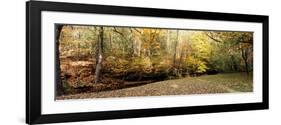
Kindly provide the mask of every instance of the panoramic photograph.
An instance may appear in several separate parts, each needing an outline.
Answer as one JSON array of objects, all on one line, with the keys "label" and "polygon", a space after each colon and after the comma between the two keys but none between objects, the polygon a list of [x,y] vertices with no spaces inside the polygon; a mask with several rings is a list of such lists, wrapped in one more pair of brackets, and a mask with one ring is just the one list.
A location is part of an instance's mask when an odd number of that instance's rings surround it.
[{"label": "panoramic photograph", "polygon": [[207,30],[181,29],[146,27],[97,26],[93,25],[57,24],[55,26],[55,78],[55,100],[80,99],[104,98],[150,96],[188,95],[201,94],[217,94],[236,93],[253,92],[253,32]]}]

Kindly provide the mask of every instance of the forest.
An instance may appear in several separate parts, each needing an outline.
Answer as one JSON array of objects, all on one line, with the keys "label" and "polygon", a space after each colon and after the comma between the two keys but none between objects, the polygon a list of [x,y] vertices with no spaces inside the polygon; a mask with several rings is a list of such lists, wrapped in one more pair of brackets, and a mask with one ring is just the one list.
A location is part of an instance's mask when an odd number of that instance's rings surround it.
[{"label": "forest", "polygon": [[236,92],[247,92],[252,91],[253,51],[253,32],[231,31],[197,30],[141,27],[100,26],[88,25],[80,25],[56,24],[55,32],[56,36],[56,86],[56,99],[92,98],[97,97],[114,97],[135,96],[193,94],[215,93]]}]

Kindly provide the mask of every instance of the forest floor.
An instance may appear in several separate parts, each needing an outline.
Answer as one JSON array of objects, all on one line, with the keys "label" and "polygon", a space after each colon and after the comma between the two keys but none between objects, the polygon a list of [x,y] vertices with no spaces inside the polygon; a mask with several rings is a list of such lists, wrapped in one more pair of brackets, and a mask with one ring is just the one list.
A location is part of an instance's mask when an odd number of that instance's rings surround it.
[{"label": "forest floor", "polygon": [[65,95],[55,98],[59,100],[68,99],[74,99],[97,98],[104,98],[117,97],[140,96],[149,96],[172,95],[176,95],[199,94],[222,93],[248,92],[253,92],[253,82],[252,77],[244,73],[224,73],[226,74],[206,75],[198,77],[189,77],[178,79],[161,81],[143,85],[141,86],[127,88],[108,91],[94,92],[75,94],[69,95]]}]

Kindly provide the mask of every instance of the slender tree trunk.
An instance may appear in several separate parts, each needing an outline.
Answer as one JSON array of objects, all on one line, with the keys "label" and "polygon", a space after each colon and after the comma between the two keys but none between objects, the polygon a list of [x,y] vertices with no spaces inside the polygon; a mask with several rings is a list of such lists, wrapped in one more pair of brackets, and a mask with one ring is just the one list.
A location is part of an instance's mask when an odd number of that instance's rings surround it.
[{"label": "slender tree trunk", "polygon": [[100,76],[100,72],[102,68],[103,51],[103,27],[100,27],[99,38],[97,48],[96,58],[96,62],[95,77],[95,83],[96,85],[99,81]]},{"label": "slender tree trunk", "polygon": [[177,51],[177,49],[178,39],[179,41],[178,36],[178,32],[179,32],[177,29],[176,39],[174,49],[173,62],[173,67],[174,71],[173,71],[176,76],[178,76],[178,71],[176,61]]},{"label": "slender tree trunk", "polygon": [[230,55],[231,61],[231,66],[232,64],[231,69],[234,71],[238,71],[237,62],[236,64],[235,57],[232,55]]},{"label": "slender tree trunk", "polygon": [[248,60],[248,48],[243,49],[245,48],[243,48],[241,49],[242,53],[242,57],[244,61],[245,65],[245,70],[248,75],[249,73]]},{"label": "slender tree trunk", "polygon": [[169,55],[170,49],[170,30],[167,30],[167,34],[166,43],[166,50]]},{"label": "slender tree trunk", "polygon": [[62,28],[63,28],[63,25],[57,25],[56,30],[56,49],[55,47],[56,51],[55,53],[56,55],[56,96],[60,96],[60,95],[64,94],[62,82],[61,77],[60,59],[59,44],[60,46],[59,41],[60,37]]},{"label": "slender tree trunk", "polygon": [[137,52],[138,50],[137,54],[138,52],[138,57],[142,56],[141,55],[142,45],[142,40],[141,42],[138,38],[138,48]]},{"label": "slender tree trunk", "polygon": [[174,48],[173,62],[173,66],[175,67],[176,65],[176,61],[177,51],[178,37],[178,31],[177,29],[177,33],[176,37],[177,35]]},{"label": "slender tree trunk", "polygon": [[110,47],[110,52],[112,52],[112,35],[110,31],[109,36],[109,47],[110,45],[109,49]]}]

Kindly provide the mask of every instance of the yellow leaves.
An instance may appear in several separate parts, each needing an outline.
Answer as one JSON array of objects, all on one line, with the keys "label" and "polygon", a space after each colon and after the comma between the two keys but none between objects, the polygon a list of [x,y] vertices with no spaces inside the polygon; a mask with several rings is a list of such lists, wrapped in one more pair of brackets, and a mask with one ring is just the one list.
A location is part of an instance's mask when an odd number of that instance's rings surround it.
[{"label": "yellow leaves", "polygon": [[191,57],[193,56],[188,56],[185,62],[187,67],[193,72],[198,73],[202,73],[207,72],[205,71],[209,68],[205,65],[207,64],[201,60],[197,58]]},{"label": "yellow leaves", "polygon": [[151,32],[151,30],[146,28],[144,28],[143,31],[142,35],[143,34],[150,34]]},{"label": "yellow leaves", "polygon": [[155,47],[156,49],[160,49],[160,44],[158,43]]},{"label": "yellow leaves", "polygon": [[141,45],[143,45],[143,49],[144,48],[146,49],[150,46],[146,43]]},{"label": "yellow leaves", "polygon": [[[184,30],[168,29],[146,28],[122,27],[104,27],[104,49],[104,55],[107,68],[109,68],[115,72],[124,72],[133,69],[145,72],[149,72],[152,66],[154,71],[155,71],[169,67],[173,67],[177,66],[185,70],[189,70],[195,73],[204,73],[209,68],[222,67],[222,64],[229,65],[237,65],[241,67],[240,60],[241,52],[239,51],[243,48],[250,48],[252,45],[253,34],[246,32],[234,32],[212,31]],[[99,33],[100,27],[94,26],[71,26],[67,25],[63,27],[60,44],[60,54],[64,56],[69,55],[78,59],[95,58],[97,44],[100,39]],[[217,42],[209,37],[212,36],[220,42]],[[229,56],[235,56],[234,62]],[[240,40],[247,43],[242,43],[236,40]]]},{"label": "yellow leaves", "polygon": [[212,49],[211,43],[208,38],[204,33],[205,32],[199,31],[198,32],[194,32],[192,36],[191,37],[192,44],[191,46],[193,50],[192,53],[197,57],[201,59],[205,59],[205,60],[209,58],[211,53]]},{"label": "yellow leaves", "polygon": [[141,31],[143,31],[141,35],[142,45],[143,51],[147,50],[152,51],[156,49],[160,49],[161,47],[159,42],[161,41],[157,40],[160,38],[160,31],[162,30],[158,29],[145,28]]}]

